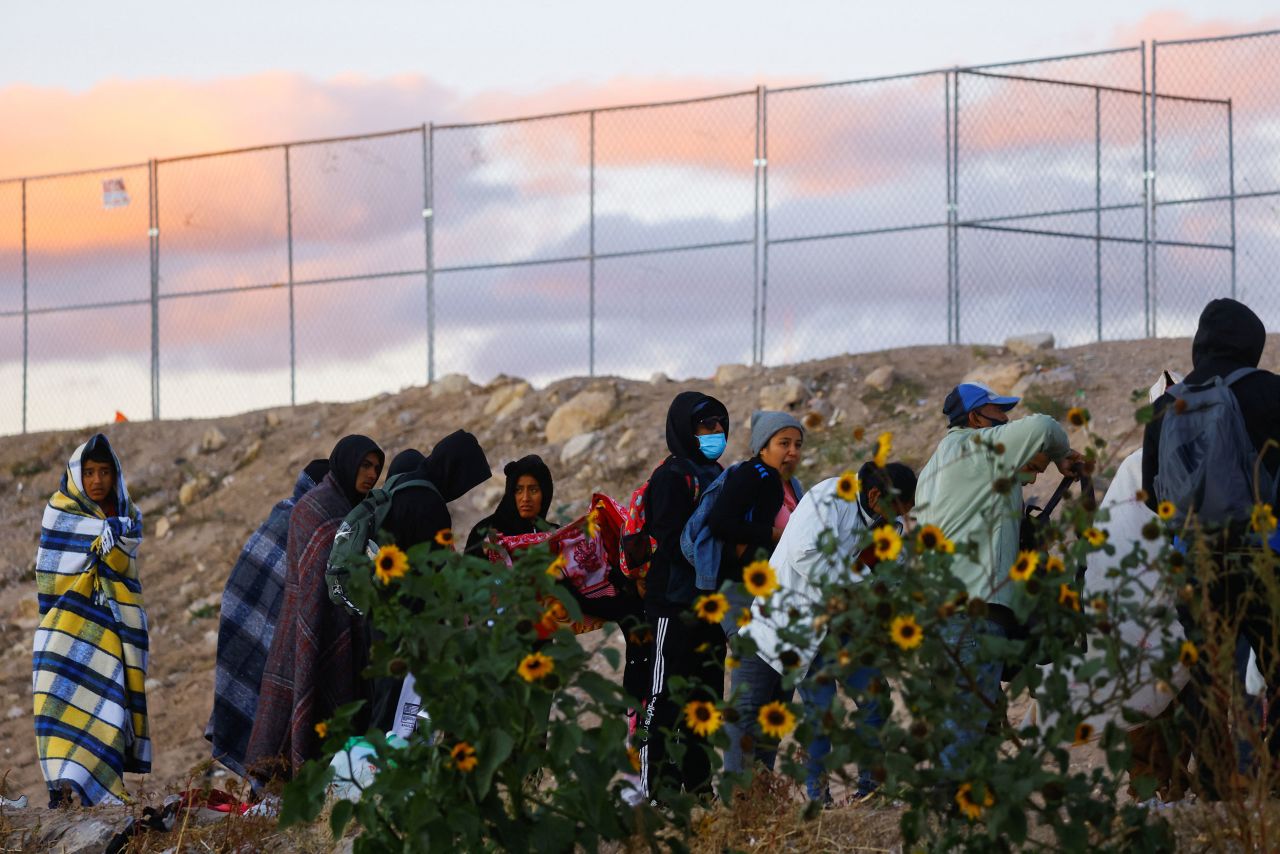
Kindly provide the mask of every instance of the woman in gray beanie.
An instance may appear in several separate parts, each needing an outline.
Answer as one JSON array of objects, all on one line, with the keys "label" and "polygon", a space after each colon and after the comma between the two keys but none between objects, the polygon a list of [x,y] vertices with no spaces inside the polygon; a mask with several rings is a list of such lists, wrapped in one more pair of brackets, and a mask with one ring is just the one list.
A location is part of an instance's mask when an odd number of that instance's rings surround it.
[{"label": "woman in gray beanie", "polygon": [[[724,484],[706,520],[712,535],[723,542],[718,584],[742,581],[743,567],[755,560],[769,558],[804,490],[794,473],[800,462],[805,430],[800,422],[786,411],[757,411],[752,415],[750,439],[751,458],[726,471]],[[729,725],[730,745],[724,758],[726,772],[745,771],[742,736],[749,733],[756,737],[755,759],[772,767],[775,753],[755,732],[754,721],[760,707],[772,700],[779,699],[776,679],[757,678],[752,667],[761,662],[766,670],[772,670],[755,655],[731,672],[731,690],[737,691],[738,723]],[[728,634],[736,633],[737,617],[749,613],[750,598],[737,587],[730,587],[731,612],[723,623]]]}]

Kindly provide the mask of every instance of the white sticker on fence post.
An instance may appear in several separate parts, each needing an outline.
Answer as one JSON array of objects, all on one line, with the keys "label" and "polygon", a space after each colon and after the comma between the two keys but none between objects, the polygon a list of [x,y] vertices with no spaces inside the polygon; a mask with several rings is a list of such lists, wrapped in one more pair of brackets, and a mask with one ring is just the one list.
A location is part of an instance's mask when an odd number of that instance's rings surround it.
[{"label": "white sticker on fence post", "polygon": [[125,207],[129,205],[130,199],[126,189],[123,177],[102,180],[103,202],[104,209],[109,209]]}]

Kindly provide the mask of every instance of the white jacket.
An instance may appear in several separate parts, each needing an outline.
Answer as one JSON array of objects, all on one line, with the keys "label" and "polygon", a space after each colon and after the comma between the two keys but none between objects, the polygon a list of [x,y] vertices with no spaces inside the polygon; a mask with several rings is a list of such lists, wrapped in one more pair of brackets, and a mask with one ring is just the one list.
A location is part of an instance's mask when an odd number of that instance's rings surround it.
[{"label": "white jacket", "polygon": [[[806,493],[792,513],[770,560],[777,576],[779,589],[767,599],[757,598],[752,605],[752,622],[740,631],[756,643],[760,657],[778,672],[783,672],[780,656],[785,649],[793,649],[799,655],[801,668],[806,672],[824,637],[819,633],[803,648],[793,647],[779,639],[779,630],[790,622],[787,613],[793,606],[805,614],[804,621],[808,623],[811,606],[818,601],[817,585],[843,576],[855,581],[861,578],[847,569],[856,558],[859,533],[872,527],[874,518],[862,508],[860,501],[846,501],[835,495],[839,478],[830,478],[819,483]],[[824,531],[831,531],[835,538],[836,549],[833,555],[822,554],[820,540]]]}]

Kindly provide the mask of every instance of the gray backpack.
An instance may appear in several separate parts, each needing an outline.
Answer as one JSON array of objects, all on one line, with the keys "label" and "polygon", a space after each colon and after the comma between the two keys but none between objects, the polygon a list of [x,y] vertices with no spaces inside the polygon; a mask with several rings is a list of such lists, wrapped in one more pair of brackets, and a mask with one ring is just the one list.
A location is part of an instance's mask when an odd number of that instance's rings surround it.
[{"label": "gray backpack", "polygon": [[427,479],[414,479],[414,472],[404,472],[388,479],[381,488],[375,488],[347,514],[337,531],[327,564],[325,575],[330,600],[356,616],[364,616],[347,595],[347,586],[351,570],[354,566],[367,566],[363,559],[374,560],[379,549],[376,537],[391,508],[393,496],[403,489],[423,487],[439,494],[439,489]]},{"label": "gray backpack", "polygon": [[1167,390],[1174,400],[1163,412],[1160,436],[1158,468],[1154,484],[1157,499],[1174,503],[1176,510],[1175,522],[1180,527],[1193,510],[1196,521],[1205,526],[1218,527],[1249,520],[1256,501],[1272,502],[1275,494],[1275,478],[1258,464],[1258,454],[1247,431],[1237,399],[1230,386],[1259,369],[1246,367],[1199,385],[1176,384]]}]

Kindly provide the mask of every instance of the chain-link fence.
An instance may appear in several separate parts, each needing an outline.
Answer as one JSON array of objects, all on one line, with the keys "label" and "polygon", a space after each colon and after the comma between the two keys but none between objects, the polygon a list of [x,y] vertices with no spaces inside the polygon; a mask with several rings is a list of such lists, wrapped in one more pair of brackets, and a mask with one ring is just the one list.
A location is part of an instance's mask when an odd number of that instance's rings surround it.
[{"label": "chain-link fence", "polygon": [[303,142],[0,182],[0,396],[0,433],[77,426],[112,417],[199,417],[304,401],[358,399],[459,371],[481,382],[505,372],[540,382],[575,374],[704,376],[725,362],[776,363],[914,344],[1000,341],[1009,334],[1052,327],[1061,343],[1189,333],[1206,299],[1229,294],[1248,301],[1273,329],[1280,320],[1280,298],[1266,278],[1280,263],[1280,31],[812,86],[758,89],[684,101],[598,109],[499,122],[431,125],[358,137]]}]

